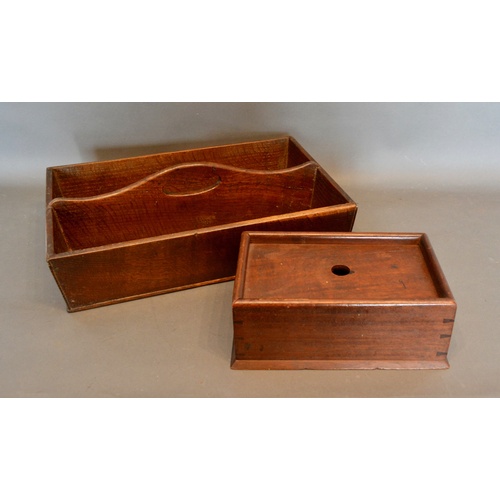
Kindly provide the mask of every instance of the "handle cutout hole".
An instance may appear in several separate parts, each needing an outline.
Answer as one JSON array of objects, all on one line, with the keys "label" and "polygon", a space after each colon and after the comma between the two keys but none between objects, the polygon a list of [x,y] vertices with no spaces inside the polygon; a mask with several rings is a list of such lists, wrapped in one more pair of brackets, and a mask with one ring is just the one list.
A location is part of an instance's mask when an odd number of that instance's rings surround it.
[{"label": "handle cutout hole", "polygon": [[351,271],[349,267],[345,265],[334,265],[331,270],[334,275],[339,276],[345,276],[351,273]]}]

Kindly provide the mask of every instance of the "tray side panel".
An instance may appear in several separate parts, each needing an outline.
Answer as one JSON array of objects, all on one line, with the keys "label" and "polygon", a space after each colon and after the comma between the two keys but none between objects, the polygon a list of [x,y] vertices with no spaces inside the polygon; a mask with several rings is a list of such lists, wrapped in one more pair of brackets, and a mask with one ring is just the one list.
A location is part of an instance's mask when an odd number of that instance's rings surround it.
[{"label": "tray side panel", "polygon": [[320,306],[316,305],[239,303],[233,303],[234,335],[232,368],[252,369],[343,368],[388,368],[393,367],[422,368],[448,368],[447,354],[455,315],[455,306],[451,304],[435,305],[378,305]]},{"label": "tray side panel", "polygon": [[268,221],[237,225],[216,229],[209,229],[193,233],[101,248],[73,253],[61,254],[48,259],[49,265],[65,299],[69,311],[80,310],[167,292],[233,278],[235,274],[241,233],[246,230],[290,231],[350,231],[354,215],[352,207],[304,215],[272,218]]},{"label": "tray side panel", "polygon": [[286,167],[289,168],[299,165],[308,161],[313,160],[312,156],[292,137],[289,137],[287,148],[287,156]]},{"label": "tray side panel", "polygon": [[299,161],[305,157],[307,162],[312,160],[305,152],[296,156],[295,161],[287,164],[290,137],[283,137],[275,139],[170,152],[137,157],[53,167],[57,175],[60,192],[57,196],[72,197],[83,197],[94,196],[117,190],[140,180],[165,168],[189,162],[216,162],[235,167],[259,170],[275,170],[300,165]]},{"label": "tray side panel", "polygon": [[311,204],[311,208],[318,208],[324,206],[346,203],[352,203],[353,201],[345,192],[328,174],[323,168],[319,167],[317,173]]},{"label": "tray side panel", "polygon": [[69,310],[77,310],[158,293],[225,277],[231,274],[231,249],[222,241],[218,241],[214,234],[206,234],[199,237],[194,234],[178,238],[174,238],[140,244],[123,245],[104,250],[63,256],[49,261],[52,270],[60,286]]}]

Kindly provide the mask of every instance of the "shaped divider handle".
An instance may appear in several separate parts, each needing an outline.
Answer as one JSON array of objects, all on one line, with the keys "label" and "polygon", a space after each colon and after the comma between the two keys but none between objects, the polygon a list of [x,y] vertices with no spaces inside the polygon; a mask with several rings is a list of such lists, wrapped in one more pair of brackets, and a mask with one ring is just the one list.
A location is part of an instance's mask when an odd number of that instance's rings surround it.
[{"label": "shaped divider handle", "polygon": [[179,169],[171,169],[167,174],[163,180],[162,187],[162,191],[165,195],[172,196],[189,196],[204,193],[212,190],[218,187],[222,181],[221,177],[217,171],[218,164],[194,164],[192,165],[184,165]]}]

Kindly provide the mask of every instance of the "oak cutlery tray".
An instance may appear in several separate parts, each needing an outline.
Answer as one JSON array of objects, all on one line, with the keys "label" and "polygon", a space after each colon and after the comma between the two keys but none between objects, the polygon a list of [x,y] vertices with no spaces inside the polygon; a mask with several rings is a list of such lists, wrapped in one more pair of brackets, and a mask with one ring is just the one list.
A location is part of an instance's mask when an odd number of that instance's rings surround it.
[{"label": "oak cutlery tray", "polygon": [[247,230],[301,231],[351,231],[357,208],[352,200],[292,137],[277,139],[68,166],[47,168],[47,260],[70,312],[231,279],[235,276],[241,232]]}]

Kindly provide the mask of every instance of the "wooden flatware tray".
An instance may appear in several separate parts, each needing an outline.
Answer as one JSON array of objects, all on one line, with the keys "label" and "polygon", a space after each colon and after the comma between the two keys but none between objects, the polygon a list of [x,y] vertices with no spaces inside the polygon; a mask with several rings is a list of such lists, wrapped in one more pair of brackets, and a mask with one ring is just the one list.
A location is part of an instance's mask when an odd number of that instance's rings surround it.
[{"label": "wooden flatware tray", "polygon": [[234,279],[241,233],[245,230],[332,231],[351,231],[357,208],[352,200],[292,137],[108,161],[47,168],[47,260],[70,312],[226,280]]},{"label": "wooden flatware tray", "polygon": [[245,232],[242,238],[233,298],[234,335],[232,369],[424,369],[449,368],[447,355],[455,316],[456,304],[427,236],[421,233],[335,233]]}]

